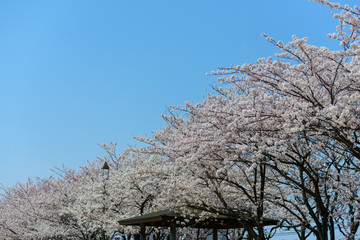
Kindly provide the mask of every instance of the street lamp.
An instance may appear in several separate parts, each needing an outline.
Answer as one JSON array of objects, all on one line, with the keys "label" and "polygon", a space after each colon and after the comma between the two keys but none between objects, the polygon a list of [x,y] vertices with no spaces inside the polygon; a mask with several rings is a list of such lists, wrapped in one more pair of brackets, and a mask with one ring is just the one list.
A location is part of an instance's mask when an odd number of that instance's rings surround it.
[{"label": "street lamp", "polygon": [[[106,161],[105,161],[103,166],[101,170],[102,172],[103,179],[105,180],[104,183],[103,202],[104,200],[105,202],[105,196],[106,192],[105,185],[105,181],[109,179],[109,170],[110,170],[109,166]],[[101,239],[104,240],[105,240],[105,233],[104,229],[102,229],[101,234]],[[103,208],[103,214],[105,214],[105,205]]]},{"label": "street lamp", "polygon": [[109,168],[110,170],[109,166],[105,160],[103,167],[102,168],[102,174],[105,180],[108,180],[109,176]]}]

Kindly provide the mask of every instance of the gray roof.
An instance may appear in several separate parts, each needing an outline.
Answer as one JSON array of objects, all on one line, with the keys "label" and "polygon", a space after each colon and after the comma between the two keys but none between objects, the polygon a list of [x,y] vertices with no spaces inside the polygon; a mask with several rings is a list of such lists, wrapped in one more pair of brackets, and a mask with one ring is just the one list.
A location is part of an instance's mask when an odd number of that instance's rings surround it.
[{"label": "gray roof", "polygon": [[[216,217],[212,217],[203,219],[200,216],[204,211],[196,209],[191,209],[193,214],[190,216],[187,214],[182,214],[179,207],[173,210],[167,209],[160,211],[151,213],[122,220],[118,221],[120,225],[129,225],[138,226],[142,225],[149,226],[165,227],[169,227],[171,222],[175,222],[178,227],[206,228],[228,229],[237,228],[242,228],[244,224],[252,226],[256,225],[255,224],[255,218],[244,214],[236,217],[224,215],[217,215]],[[264,218],[263,221],[264,225],[276,225],[279,221],[274,219],[268,218]]]}]

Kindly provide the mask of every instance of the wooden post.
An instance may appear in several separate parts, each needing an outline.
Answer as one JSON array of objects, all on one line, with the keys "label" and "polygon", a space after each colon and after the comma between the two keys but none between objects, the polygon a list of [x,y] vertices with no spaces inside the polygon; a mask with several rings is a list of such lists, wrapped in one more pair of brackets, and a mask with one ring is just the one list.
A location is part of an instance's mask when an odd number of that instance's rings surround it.
[{"label": "wooden post", "polygon": [[140,240],[145,240],[146,236],[145,238],[146,234],[145,227],[145,224],[142,223],[141,225],[140,223]]},{"label": "wooden post", "polygon": [[173,221],[171,221],[170,224],[170,240],[176,240],[176,223]]},{"label": "wooden post", "polygon": [[252,232],[250,231],[248,231],[248,239],[250,240],[254,240],[254,237]]},{"label": "wooden post", "polygon": [[214,240],[218,240],[218,233],[216,228],[214,228],[212,229],[213,233],[212,239]]},{"label": "wooden post", "polygon": [[104,240],[105,240],[105,232],[102,228],[101,233],[101,239]]}]

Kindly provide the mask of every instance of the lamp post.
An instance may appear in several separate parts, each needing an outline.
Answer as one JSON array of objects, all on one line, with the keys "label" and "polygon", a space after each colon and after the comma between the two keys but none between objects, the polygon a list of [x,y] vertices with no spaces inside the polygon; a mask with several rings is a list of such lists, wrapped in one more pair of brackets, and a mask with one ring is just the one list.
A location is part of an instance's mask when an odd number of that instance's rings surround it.
[{"label": "lamp post", "polygon": [[[105,161],[103,166],[101,170],[102,172],[102,176],[104,180],[104,185],[103,198],[103,202],[105,202],[105,196],[106,192],[105,185],[105,180],[106,182],[109,178],[109,170],[110,170],[109,166],[106,161]],[[105,240],[105,232],[103,228],[102,227],[101,235],[101,239],[104,240]],[[103,206],[103,216],[105,213],[105,206]]]},{"label": "lamp post", "polygon": [[108,180],[109,176],[109,170],[110,170],[109,166],[105,160],[103,167],[102,168],[102,175],[105,180]]}]

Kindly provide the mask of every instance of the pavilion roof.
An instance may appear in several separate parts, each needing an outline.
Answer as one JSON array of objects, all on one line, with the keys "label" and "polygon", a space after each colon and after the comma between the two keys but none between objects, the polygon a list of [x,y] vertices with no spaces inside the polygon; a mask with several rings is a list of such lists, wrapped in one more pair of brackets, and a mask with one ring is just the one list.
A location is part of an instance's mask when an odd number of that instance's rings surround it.
[{"label": "pavilion roof", "polygon": [[[182,213],[181,208],[175,208],[174,210],[168,209],[151,213],[122,220],[118,221],[120,225],[129,225],[138,226],[142,225],[146,226],[169,227],[171,223],[175,222],[177,227],[205,228],[229,229],[236,228],[240,228],[247,224],[251,226],[255,226],[255,222],[254,218],[244,214],[239,217],[234,217],[226,215],[216,215],[216,217],[208,217],[204,218],[200,216],[205,212],[197,209],[191,209],[191,214],[186,213]],[[276,225],[279,221],[274,219],[268,218],[263,218],[264,225]]]}]

